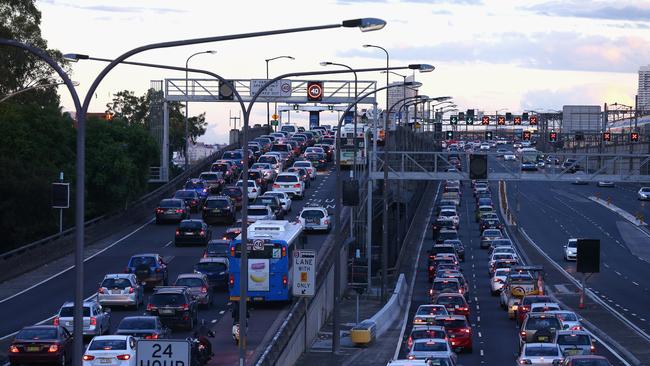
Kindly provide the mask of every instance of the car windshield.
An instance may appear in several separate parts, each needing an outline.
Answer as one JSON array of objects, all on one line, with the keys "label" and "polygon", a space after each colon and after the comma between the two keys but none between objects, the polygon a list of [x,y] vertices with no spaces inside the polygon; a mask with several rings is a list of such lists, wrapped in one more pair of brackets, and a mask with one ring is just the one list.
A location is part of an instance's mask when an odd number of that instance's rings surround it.
[{"label": "car windshield", "polygon": [[201,262],[203,263],[198,263],[196,266],[196,270],[200,271],[211,272],[219,272],[226,271],[227,267],[226,267],[225,263],[217,262]]},{"label": "car windshield", "polygon": [[125,278],[107,278],[102,281],[101,287],[112,289],[124,289],[130,287],[131,287],[131,281]]},{"label": "car windshield", "polygon": [[266,208],[249,208],[248,213],[251,216],[264,216],[268,215],[268,212]]},{"label": "car windshield", "polygon": [[301,213],[301,217],[304,218],[322,218],[325,216],[322,211],[318,210],[306,210]]},{"label": "car windshield", "polygon": [[182,221],[180,224],[180,229],[197,230],[201,229],[202,227],[202,225],[200,221]]},{"label": "car windshield", "polygon": [[256,163],[250,168],[255,169],[270,169],[270,167],[268,163]]},{"label": "car windshield", "polygon": [[548,329],[552,328],[559,329],[560,327],[559,320],[554,317],[545,317],[543,318],[529,318],[526,324],[526,330],[535,330]]},{"label": "car windshield", "polygon": [[525,355],[528,356],[558,356],[558,351],[556,347],[542,346],[527,346],[525,350]]},{"label": "car windshield", "polygon": [[414,351],[435,352],[442,352],[447,351],[447,346],[445,342],[416,342],[413,349]]},{"label": "car windshield", "polygon": [[144,318],[140,317],[130,318],[128,317],[123,319],[119,324],[118,329],[123,330],[151,329],[155,328],[155,318]]},{"label": "car windshield", "polygon": [[114,339],[98,339],[92,341],[88,347],[89,350],[126,350],[126,340]]},{"label": "car windshield", "polygon": [[[72,306],[65,306],[67,307],[62,307],[59,313],[60,318],[61,317],[73,317],[74,315],[74,307]],[[89,317],[90,315],[90,308],[84,305],[83,310],[83,316],[85,317]]]},{"label": "car windshield", "polygon": [[155,258],[150,256],[144,256],[140,257],[132,257],[130,261],[130,267],[137,267],[143,265],[151,267],[155,266]]},{"label": "car windshield", "polygon": [[180,278],[175,282],[175,286],[199,287],[202,287],[204,284],[202,280],[198,278]]},{"label": "car windshield", "polygon": [[181,206],[181,202],[180,200],[172,199],[165,199],[160,202],[159,207],[164,208],[180,208]]},{"label": "car windshield", "polygon": [[229,202],[223,199],[219,199],[213,200],[215,199],[210,199],[206,201],[204,206],[207,208],[211,209],[218,208],[224,208],[229,206]]},{"label": "car windshield", "polygon": [[576,248],[577,246],[577,241],[573,241],[573,240],[568,242],[567,247],[572,248]]},{"label": "car windshield", "polygon": [[17,339],[32,340],[42,340],[57,339],[57,328],[29,328],[27,329],[23,329],[19,331],[15,338]]},{"label": "car windshield", "polygon": [[456,212],[454,211],[449,210],[447,211],[441,211],[439,215],[441,216],[450,217],[456,216]]},{"label": "car windshield", "polygon": [[558,336],[557,341],[558,345],[591,345],[591,342],[589,336],[584,334],[563,334]]},{"label": "car windshield", "polygon": [[436,330],[428,329],[416,330],[418,329],[411,331],[411,337],[413,340],[420,339],[434,338],[435,339],[442,339],[446,338],[446,332],[443,330]]},{"label": "car windshield", "polygon": [[277,177],[276,182],[291,183],[297,183],[299,180],[297,176],[291,175],[281,175]]},{"label": "car windshield", "polygon": [[437,315],[446,314],[447,312],[444,308],[437,306],[424,306],[419,308],[418,309],[416,315],[425,315],[423,316],[432,315]]},{"label": "car windshield", "polygon": [[296,162],[295,164],[294,162],[294,167],[300,167],[307,168],[311,167],[311,163],[307,162]]},{"label": "car windshield", "polygon": [[490,237],[499,237],[501,236],[501,232],[498,230],[486,230],[483,232],[483,236]]},{"label": "car windshield", "polygon": [[151,295],[149,299],[149,303],[156,306],[177,306],[185,304],[185,297],[180,294],[158,293],[154,293],[156,294]]}]

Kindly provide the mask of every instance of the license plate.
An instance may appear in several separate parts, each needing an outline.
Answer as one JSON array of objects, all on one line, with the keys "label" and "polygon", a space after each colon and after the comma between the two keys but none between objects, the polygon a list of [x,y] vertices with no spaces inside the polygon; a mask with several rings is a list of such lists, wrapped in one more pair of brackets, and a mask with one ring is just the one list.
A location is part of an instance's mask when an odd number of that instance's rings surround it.
[{"label": "license plate", "polygon": [[539,337],[536,338],[541,342],[545,342],[548,341],[548,337],[544,336],[541,336]]},{"label": "license plate", "polygon": [[160,309],[159,312],[159,314],[164,315],[169,315],[174,314],[175,311],[172,309]]},{"label": "license plate", "polygon": [[28,352],[36,352],[40,351],[41,347],[39,346],[28,346],[27,349]]},{"label": "license plate", "polygon": [[222,210],[218,209],[213,209],[212,212],[214,213],[218,213]]},{"label": "license plate", "polygon": [[193,235],[195,234],[192,232],[187,232],[184,234],[190,236]]},{"label": "license plate", "polygon": [[262,301],[265,299],[262,297],[253,297],[253,301]]},{"label": "license plate", "polygon": [[176,212],[173,210],[167,210],[166,213],[168,214],[172,214]]},{"label": "license plate", "polygon": [[114,294],[121,294],[122,291],[120,290],[111,290],[111,292],[109,293]]},{"label": "license plate", "polygon": [[112,363],[112,359],[108,358],[101,358],[99,359],[101,364],[110,364]]}]

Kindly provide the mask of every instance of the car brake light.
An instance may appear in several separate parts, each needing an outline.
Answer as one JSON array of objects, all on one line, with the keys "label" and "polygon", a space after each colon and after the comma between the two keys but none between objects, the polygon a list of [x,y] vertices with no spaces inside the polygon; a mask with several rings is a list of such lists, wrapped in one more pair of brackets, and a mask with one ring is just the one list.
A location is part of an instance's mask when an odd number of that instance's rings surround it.
[{"label": "car brake light", "polygon": [[429,289],[429,295],[433,295],[433,289]]},{"label": "car brake light", "polygon": [[149,303],[148,302],[146,309],[148,311],[154,310],[153,309],[153,304]]},{"label": "car brake light", "polygon": [[182,307],[183,310],[189,310],[189,304],[183,304]]},{"label": "car brake light", "polygon": [[521,331],[520,334],[520,335],[522,338],[526,336],[526,332],[525,331]]},{"label": "car brake light", "polygon": [[179,236],[180,234],[180,230],[177,229],[175,233],[176,236]]},{"label": "car brake light", "polygon": [[203,293],[207,293],[208,292],[208,288],[204,286],[204,287],[201,288],[201,292]]},{"label": "car brake light", "polygon": [[95,359],[95,356],[91,355],[84,354],[82,358],[83,358],[84,361],[91,361]]},{"label": "car brake light", "polygon": [[286,247],[283,246],[281,249],[281,253],[282,257],[285,257],[287,253],[286,251],[287,251]]},{"label": "car brake light", "polygon": [[591,353],[595,353],[596,349],[595,346],[591,345],[590,348]]},{"label": "car brake light", "polygon": [[101,286],[98,290],[98,293],[103,294],[106,292],[104,290]]},{"label": "car brake light", "polygon": [[463,331],[464,332],[468,334],[471,333],[471,329],[467,328],[464,328]]},{"label": "car brake light", "polygon": [[201,229],[200,236],[205,236],[205,232],[206,231],[202,230]]},{"label": "car brake light", "polygon": [[233,257],[235,256],[235,248],[233,244],[231,247],[230,245],[230,256]]},{"label": "car brake light", "polygon": [[281,185],[277,184],[274,183],[272,187],[275,188],[280,188],[280,186]]},{"label": "car brake light", "polygon": [[408,358],[410,360],[414,360],[415,358],[415,356],[413,355],[408,355],[407,359]]},{"label": "car brake light", "polygon": [[9,347],[11,353],[18,353],[20,352],[19,348],[14,345],[11,345],[10,348]]},{"label": "car brake light", "polygon": [[175,212],[177,213],[181,213],[184,211],[181,209],[176,209]]},{"label": "car brake light", "polygon": [[157,268],[154,270],[158,273],[161,272],[161,268]]},{"label": "car brake light", "polygon": [[60,322],[59,321],[59,317],[55,317],[53,320],[53,325],[58,326]]},{"label": "car brake light", "polygon": [[59,349],[59,348],[58,344],[53,344],[51,345],[50,345],[48,349],[48,353],[54,353],[58,351]]},{"label": "car brake light", "polygon": [[252,188],[251,192],[256,192],[258,191],[254,188]]},{"label": "car brake light", "polygon": [[294,184],[293,188],[294,187],[295,188],[299,188],[302,186],[299,184]]},{"label": "car brake light", "polygon": [[232,275],[230,275],[229,280],[229,284],[231,287],[234,286],[234,276]]},{"label": "car brake light", "polygon": [[129,293],[134,293],[134,288],[132,287],[130,288],[129,289]]},{"label": "car brake light", "polygon": [[287,278],[286,274],[284,275],[283,275],[282,279],[282,283],[285,288],[287,285]]},{"label": "car brake light", "polygon": [[96,317],[91,317],[90,320],[90,325],[94,325],[93,326],[97,325],[97,322]]},{"label": "car brake light", "polygon": [[157,339],[159,338],[158,334],[153,334],[145,336],[145,339]]},{"label": "car brake light", "polygon": [[116,356],[117,359],[120,360],[129,360],[131,358],[130,354],[124,354]]}]

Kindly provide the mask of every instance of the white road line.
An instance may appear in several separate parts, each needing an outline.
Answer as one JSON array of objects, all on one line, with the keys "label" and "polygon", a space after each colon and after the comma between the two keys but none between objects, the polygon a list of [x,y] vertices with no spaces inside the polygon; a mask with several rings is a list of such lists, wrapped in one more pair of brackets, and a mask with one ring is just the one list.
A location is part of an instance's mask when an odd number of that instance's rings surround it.
[{"label": "white road line", "polygon": [[211,322],[212,324],[213,322],[213,324],[217,322],[217,319],[213,319]]},{"label": "white road line", "polygon": [[167,247],[172,244],[172,243],[171,239],[169,242],[164,245],[164,247]]},{"label": "white road line", "polygon": [[639,284],[637,282],[633,281],[632,282],[633,284],[637,286],[639,286]]},{"label": "white road line", "polygon": [[220,310],[222,311],[219,311],[220,316],[221,315],[225,313],[225,310]]},{"label": "white road line", "polygon": [[482,348],[480,351],[480,355],[483,357],[484,356],[484,352]]},{"label": "white road line", "polygon": [[[0,304],[12,299],[25,293],[57,277],[75,267],[74,265],[73,265],[33,285],[4,299],[0,300]],[[128,234],[114,242],[105,248],[84,259],[84,263],[90,260],[99,255],[128,238],[155,220],[153,218],[147,222]]]},{"label": "white road line", "polygon": [[478,333],[479,338],[483,337],[482,336],[481,332],[478,332]]},{"label": "white road line", "polygon": [[613,271],[618,275],[621,276],[621,273],[617,271]]},{"label": "white road line", "polygon": [[480,322],[481,321],[480,316],[477,316],[477,322]]}]

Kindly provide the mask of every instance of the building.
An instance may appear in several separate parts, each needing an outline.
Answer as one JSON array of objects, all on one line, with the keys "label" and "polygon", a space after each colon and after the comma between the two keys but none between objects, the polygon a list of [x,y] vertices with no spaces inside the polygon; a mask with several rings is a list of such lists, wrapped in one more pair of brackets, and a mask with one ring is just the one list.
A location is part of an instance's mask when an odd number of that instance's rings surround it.
[{"label": "building", "polygon": [[640,67],[639,71],[638,88],[638,108],[642,110],[646,109],[650,109],[650,65]]}]

